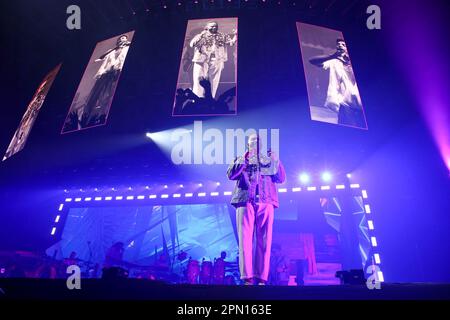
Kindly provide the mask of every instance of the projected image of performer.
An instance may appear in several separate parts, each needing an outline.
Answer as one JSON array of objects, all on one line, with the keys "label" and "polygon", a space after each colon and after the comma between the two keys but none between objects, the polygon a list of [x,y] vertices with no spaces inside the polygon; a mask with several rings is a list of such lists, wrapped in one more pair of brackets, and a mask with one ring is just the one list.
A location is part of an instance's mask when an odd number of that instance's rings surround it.
[{"label": "projected image of performer", "polygon": [[311,64],[320,67],[329,72],[329,80],[326,100],[324,106],[338,114],[338,123],[341,124],[365,128],[366,125],[359,93],[355,79],[346,45],[344,39],[336,39],[336,52],[330,55],[320,56],[313,57],[309,60]]},{"label": "projected image of performer", "polygon": [[102,62],[95,76],[95,83],[88,96],[86,103],[82,109],[82,113],[78,115],[79,117],[79,122],[81,127],[103,123],[108,112],[109,101],[119,77],[131,43],[126,35],[122,35],[117,39],[116,46],[106,52],[94,61],[97,62]]},{"label": "projected image of performer", "polygon": [[[236,222],[239,240],[239,262],[240,276],[246,286],[255,283],[263,285],[267,282],[269,274],[272,238],[272,230],[274,218],[274,208],[278,208],[279,204],[276,184],[284,182],[286,177],[284,167],[274,152],[270,152],[266,155],[260,154],[261,143],[258,135],[250,135],[248,141],[248,150],[244,156],[237,157],[228,169],[227,175],[230,180],[237,180],[232,196],[231,203],[236,209]],[[254,231],[255,233],[255,252],[253,252],[254,242]]]},{"label": "projected image of performer", "polygon": [[206,25],[204,30],[193,38],[190,43],[190,47],[194,48],[194,55],[192,60],[193,64],[193,86],[192,90],[195,95],[200,98],[205,97],[205,91],[204,86],[199,82],[203,79],[208,79],[210,83],[212,98],[216,98],[216,94],[225,62],[228,60],[227,46],[233,46],[237,40],[237,31],[234,29],[231,34],[225,34],[218,31],[219,27],[217,22],[211,21]]},{"label": "projected image of performer", "polygon": [[33,98],[20,122],[18,129],[17,129],[5,154],[3,160],[5,160],[14,154],[22,150],[31,131],[33,125],[40,110],[42,106],[47,93],[46,86],[48,84],[48,80],[44,80],[38,89],[36,94]]}]

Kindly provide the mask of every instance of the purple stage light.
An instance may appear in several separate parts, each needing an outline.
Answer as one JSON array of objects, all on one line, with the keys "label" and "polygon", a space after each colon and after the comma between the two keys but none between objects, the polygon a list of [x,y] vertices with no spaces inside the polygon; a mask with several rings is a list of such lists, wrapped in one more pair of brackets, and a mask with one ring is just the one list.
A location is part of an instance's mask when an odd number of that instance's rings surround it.
[{"label": "purple stage light", "polygon": [[410,2],[406,7],[403,2],[387,1],[386,8],[392,12],[402,12],[402,16],[409,17],[399,24],[396,15],[386,16],[386,22],[389,26],[390,43],[409,84],[417,102],[417,106],[429,129],[450,176],[450,109],[448,105],[450,98],[450,91],[448,87],[450,80],[450,75],[447,70],[448,62],[445,45],[448,41],[445,32],[446,28],[443,17],[443,12],[438,11],[435,6],[431,6],[426,2],[416,1]]}]

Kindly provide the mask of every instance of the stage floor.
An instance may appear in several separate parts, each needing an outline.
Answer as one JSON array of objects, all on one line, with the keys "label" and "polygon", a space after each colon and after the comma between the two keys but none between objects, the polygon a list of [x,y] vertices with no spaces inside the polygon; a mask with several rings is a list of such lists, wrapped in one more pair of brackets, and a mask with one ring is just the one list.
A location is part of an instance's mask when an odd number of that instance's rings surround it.
[{"label": "stage floor", "polygon": [[145,280],[129,279],[117,279],[113,281],[109,281],[98,279],[92,279],[82,280],[80,290],[67,290],[66,280],[30,279],[0,279],[0,299],[23,300],[156,300],[304,300],[450,300],[450,284],[413,283],[393,284],[383,283],[380,290],[370,290],[364,285],[308,286],[299,287],[285,286],[223,286],[201,285],[170,285],[163,283]]}]

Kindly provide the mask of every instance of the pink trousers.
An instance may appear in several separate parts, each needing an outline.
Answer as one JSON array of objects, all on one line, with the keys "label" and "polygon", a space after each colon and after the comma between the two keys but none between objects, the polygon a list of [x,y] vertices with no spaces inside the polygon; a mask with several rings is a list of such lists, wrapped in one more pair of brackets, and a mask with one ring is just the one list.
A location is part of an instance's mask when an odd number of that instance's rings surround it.
[{"label": "pink trousers", "polygon": [[272,238],[273,223],[274,217],[274,208],[272,204],[259,203],[255,204],[247,203],[247,206],[237,207],[236,216],[237,229],[239,240],[239,264],[241,279],[257,278],[262,280],[267,281],[269,273]]}]

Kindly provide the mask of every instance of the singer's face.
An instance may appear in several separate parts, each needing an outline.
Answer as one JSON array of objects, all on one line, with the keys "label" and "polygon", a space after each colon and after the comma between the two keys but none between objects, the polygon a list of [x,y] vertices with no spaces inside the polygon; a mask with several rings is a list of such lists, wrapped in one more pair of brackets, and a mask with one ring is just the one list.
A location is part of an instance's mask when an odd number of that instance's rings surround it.
[{"label": "singer's face", "polygon": [[124,44],[127,40],[128,38],[126,36],[122,36],[121,38],[120,36],[119,43],[120,45]]},{"label": "singer's face", "polygon": [[217,33],[218,29],[218,27],[217,23],[213,22],[209,23],[208,23],[206,27],[207,30],[212,33]]},{"label": "singer's face", "polygon": [[[253,134],[249,136],[248,141],[249,150],[255,150],[257,149],[257,145],[258,141],[257,135]],[[260,145],[261,147],[261,142]]]},{"label": "singer's face", "polygon": [[347,53],[347,48],[345,42],[341,41],[340,40],[337,44],[337,51],[344,53]]}]

